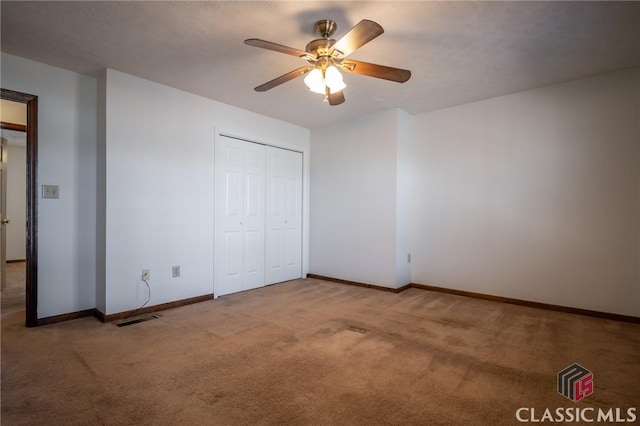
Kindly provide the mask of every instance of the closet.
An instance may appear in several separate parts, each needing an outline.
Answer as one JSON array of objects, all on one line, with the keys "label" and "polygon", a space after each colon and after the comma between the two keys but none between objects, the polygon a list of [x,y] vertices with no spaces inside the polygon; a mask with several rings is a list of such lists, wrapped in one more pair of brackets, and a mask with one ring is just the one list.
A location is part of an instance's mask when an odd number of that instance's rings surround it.
[{"label": "closet", "polygon": [[216,140],[215,151],[214,295],[218,296],[256,288],[266,285],[302,277],[302,153],[219,135]]}]

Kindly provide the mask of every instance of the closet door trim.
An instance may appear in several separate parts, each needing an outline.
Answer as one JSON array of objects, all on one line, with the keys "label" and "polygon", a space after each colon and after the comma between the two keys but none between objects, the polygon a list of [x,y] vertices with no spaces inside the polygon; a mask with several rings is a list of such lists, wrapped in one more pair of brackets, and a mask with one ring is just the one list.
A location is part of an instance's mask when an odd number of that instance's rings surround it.
[{"label": "closet door trim", "polygon": [[275,148],[299,153],[303,154],[304,159],[304,152],[298,149],[289,148],[258,141],[249,139],[242,137],[236,136],[226,133],[218,133],[217,136],[221,136],[242,141]]}]

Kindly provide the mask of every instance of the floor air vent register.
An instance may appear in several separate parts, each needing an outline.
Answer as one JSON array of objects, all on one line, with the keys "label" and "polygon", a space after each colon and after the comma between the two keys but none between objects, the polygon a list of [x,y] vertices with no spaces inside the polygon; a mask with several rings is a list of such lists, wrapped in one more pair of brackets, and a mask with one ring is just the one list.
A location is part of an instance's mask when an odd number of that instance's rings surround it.
[{"label": "floor air vent register", "polygon": [[115,323],[115,325],[119,327],[123,327],[136,324],[147,321],[159,318],[159,316],[154,314],[147,314],[149,315],[144,315],[126,319]]}]

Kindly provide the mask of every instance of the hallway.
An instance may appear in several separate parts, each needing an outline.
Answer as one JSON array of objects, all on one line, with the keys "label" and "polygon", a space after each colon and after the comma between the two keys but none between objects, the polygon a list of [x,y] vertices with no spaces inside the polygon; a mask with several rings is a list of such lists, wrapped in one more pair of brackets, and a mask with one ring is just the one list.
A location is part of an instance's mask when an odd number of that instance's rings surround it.
[{"label": "hallway", "polygon": [[2,290],[0,298],[1,302],[1,309],[2,321],[4,322],[10,314],[13,318],[18,315],[22,317],[21,323],[24,325],[25,310],[25,271],[26,261],[6,263],[6,288]]}]

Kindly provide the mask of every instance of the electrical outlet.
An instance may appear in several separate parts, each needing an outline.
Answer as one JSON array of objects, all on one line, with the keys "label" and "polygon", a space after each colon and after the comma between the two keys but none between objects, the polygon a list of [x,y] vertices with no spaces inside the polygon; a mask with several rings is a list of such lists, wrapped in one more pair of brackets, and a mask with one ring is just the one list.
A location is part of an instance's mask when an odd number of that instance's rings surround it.
[{"label": "electrical outlet", "polygon": [[150,276],[150,273],[149,269],[143,269],[142,272],[141,276],[141,280],[146,281],[148,281]]},{"label": "electrical outlet", "polygon": [[411,254],[409,254],[411,253],[407,254],[407,263],[411,263]]},{"label": "electrical outlet", "polygon": [[59,186],[57,185],[42,185],[42,198],[46,198],[57,199],[59,198]]},{"label": "electrical outlet", "polygon": [[180,277],[180,266],[178,265],[172,267],[172,277],[175,278]]}]

